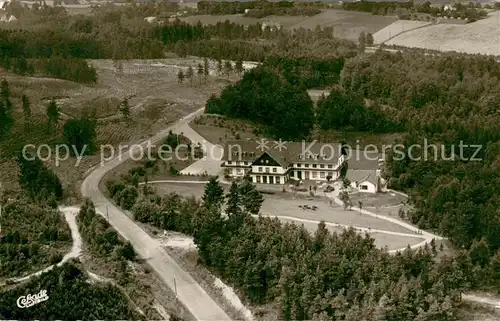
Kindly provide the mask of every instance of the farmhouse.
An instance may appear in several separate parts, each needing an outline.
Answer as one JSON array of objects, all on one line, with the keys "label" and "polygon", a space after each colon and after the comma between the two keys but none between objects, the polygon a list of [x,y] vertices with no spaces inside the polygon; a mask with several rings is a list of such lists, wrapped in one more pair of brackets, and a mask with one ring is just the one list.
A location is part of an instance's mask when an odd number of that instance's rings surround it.
[{"label": "farmhouse", "polygon": [[343,172],[351,182],[351,186],[362,191],[373,193],[380,191],[381,185],[379,164],[381,163],[377,153],[352,150],[350,153],[339,144],[326,144],[315,142],[267,142],[266,146],[262,142],[252,141],[232,141],[227,143],[224,149],[223,164],[224,174],[232,178],[241,178],[247,174],[254,183],[267,184],[285,184],[291,179],[317,181],[332,181],[342,179]]}]

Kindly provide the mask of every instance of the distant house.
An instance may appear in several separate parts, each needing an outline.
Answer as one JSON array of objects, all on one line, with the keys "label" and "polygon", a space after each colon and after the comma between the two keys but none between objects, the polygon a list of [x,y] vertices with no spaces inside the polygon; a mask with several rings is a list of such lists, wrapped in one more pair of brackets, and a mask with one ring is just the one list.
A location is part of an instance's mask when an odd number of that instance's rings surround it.
[{"label": "distant house", "polygon": [[157,19],[157,17],[151,16],[147,17],[143,19],[149,23],[152,23],[156,21]]}]

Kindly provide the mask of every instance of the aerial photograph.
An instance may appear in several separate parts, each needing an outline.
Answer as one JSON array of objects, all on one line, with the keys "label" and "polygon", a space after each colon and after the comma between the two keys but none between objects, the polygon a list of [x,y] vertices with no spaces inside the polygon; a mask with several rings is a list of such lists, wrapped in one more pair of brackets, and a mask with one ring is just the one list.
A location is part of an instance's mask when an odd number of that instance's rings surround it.
[{"label": "aerial photograph", "polygon": [[225,1],[145,0],[0,0],[0,320],[341,321],[500,321],[500,1],[418,0]]}]

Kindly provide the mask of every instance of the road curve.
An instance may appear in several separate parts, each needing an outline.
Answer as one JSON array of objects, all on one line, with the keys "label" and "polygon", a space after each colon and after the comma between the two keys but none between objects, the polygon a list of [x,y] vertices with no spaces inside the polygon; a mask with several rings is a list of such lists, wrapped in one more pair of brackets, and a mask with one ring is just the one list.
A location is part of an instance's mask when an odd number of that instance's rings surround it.
[{"label": "road curve", "polygon": [[[85,178],[81,188],[82,195],[93,201],[97,212],[104,216],[120,235],[131,243],[138,254],[143,257],[165,283],[177,294],[178,298],[197,320],[210,321],[231,320],[229,316],[217,305],[203,288],[167,254],[160,244],[139,227],[129,216],[127,212],[118,208],[108,200],[99,188],[99,183],[105,174],[132,156],[127,152],[114,158],[110,161],[99,165]],[[146,147],[148,143],[155,144],[163,140],[171,129],[188,122],[196,116],[202,113],[203,108],[186,116],[140,144],[142,147]]]}]

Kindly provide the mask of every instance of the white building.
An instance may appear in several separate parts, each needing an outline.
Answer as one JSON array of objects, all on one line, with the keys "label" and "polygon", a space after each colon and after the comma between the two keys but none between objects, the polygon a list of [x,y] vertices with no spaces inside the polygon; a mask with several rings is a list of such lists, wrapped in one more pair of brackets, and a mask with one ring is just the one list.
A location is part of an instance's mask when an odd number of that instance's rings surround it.
[{"label": "white building", "polygon": [[223,165],[225,174],[231,178],[240,178],[248,174],[254,183],[267,184],[285,184],[288,180],[333,181],[342,178],[341,173],[347,173],[347,177],[351,182],[352,186],[362,191],[373,193],[380,191],[379,154],[369,152],[365,153],[353,151],[350,156],[346,150],[342,149],[340,144],[305,143],[287,142],[281,147],[276,143],[274,147],[271,141],[267,143],[269,147],[262,150],[261,145],[254,141],[233,141],[227,143],[224,149]]},{"label": "white building", "polygon": [[363,192],[374,193],[381,191],[381,183],[380,170],[376,169],[377,170],[348,169],[346,174],[346,178],[351,182],[351,187],[359,190]]}]

